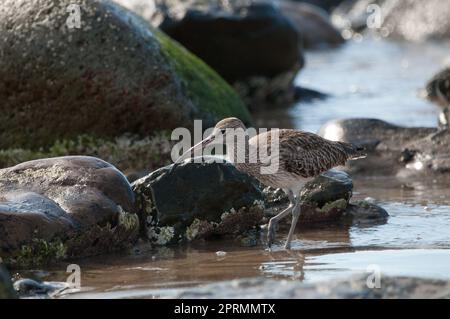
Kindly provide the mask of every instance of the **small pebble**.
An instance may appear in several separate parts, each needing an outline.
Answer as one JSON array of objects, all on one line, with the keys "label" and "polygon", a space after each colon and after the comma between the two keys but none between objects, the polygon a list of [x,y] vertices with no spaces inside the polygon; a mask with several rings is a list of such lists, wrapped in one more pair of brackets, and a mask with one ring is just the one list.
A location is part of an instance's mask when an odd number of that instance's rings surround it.
[{"label": "small pebble", "polygon": [[216,254],[218,257],[222,257],[226,256],[227,253],[224,251],[217,251]]}]

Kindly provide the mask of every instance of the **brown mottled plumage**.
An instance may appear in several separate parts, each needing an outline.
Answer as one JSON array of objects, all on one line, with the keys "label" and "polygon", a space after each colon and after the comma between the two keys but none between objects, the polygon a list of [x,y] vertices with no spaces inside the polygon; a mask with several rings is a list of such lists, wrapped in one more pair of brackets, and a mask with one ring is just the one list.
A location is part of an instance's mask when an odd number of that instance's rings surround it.
[{"label": "brown mottled plumage", "polygon": [[[233,163],[239,170],[244,171],[258,179],[265,185],[285,189],[291,202],[288,208],[270,220],[269,225],[268,239],[269,247],[274,238],[275,233],[274,229],[279,220],[283,218],[292,211],[293,219],[286,244],[286,248],[290,248],[290,243],[300,212],[300,199],[299,192],[306,182],[336,166],[345,165],[346,161],[365,157],[363,149],[349,143],[330,141],[312,133],[288,129],[272,130],[250,137],[246,135],[244,141],[245,145],[226,145],[234,150]],[[229,130],[238,129],[246,130],[244,125],[238,118],[228,118],[218,122],[212,134],[193,148],[200,146],[204,147],[212,142],[220,135],[225,136]],[[262,172],[261,168],[270,167],[276,162],[278,168],[269,174]],[[245,162],[237,161],[239,147],[245,150]],[[260,157],[260,149],[265,149],[267,157]],[[278,154],[274,151],[273,147],[278,140]],[[192,152],[192,148],[184,154]]]}]

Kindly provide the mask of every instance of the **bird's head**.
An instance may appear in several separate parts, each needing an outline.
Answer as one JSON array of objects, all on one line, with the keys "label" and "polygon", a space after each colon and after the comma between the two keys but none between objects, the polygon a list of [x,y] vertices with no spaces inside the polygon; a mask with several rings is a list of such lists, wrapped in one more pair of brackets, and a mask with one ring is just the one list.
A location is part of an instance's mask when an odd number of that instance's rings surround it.
[{"label": "bird's head", "polygon": [[226,118],[218,122],[209,136],[208,136],[200,142],[189,149],[179,157],[175,163],[179,163],[183,160],[195,150],[199,148],[203,149],[207,146],[216,142],[220,141],[222,144],[226,139],[226,135],[231,132],[235,132],[235,130],[240,129],[245,133],[246,128],[243,122],[239,119],[234,117],[229,117],[231,118]]}]

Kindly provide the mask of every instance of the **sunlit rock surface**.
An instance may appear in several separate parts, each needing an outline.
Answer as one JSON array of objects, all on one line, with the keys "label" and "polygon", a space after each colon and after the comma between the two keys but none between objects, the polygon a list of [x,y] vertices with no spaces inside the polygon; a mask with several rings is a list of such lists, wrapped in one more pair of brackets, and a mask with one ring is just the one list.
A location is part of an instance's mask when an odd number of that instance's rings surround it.
[{"label": "sunlit rock surface", "polygon": [[431,101],[444,108],[450,106],[450,68],[446,68],[439,72],[430,79],[427,84],[426,87],[425,97]]},{"label": "sunlit rock surface", "polygon": [[54,262],[70,257],[79,257],[98,254],[128,246],[137,238],[139,227],[138,217],[135,213],[135,198],[128,181],[115,167],[99,159],[91,157],[75,156],[37,160],[23,163],[16,166],[0,170],[0,255],[6,263],[19,267],[30,267]]},{"label": "sunlit rock surface", "polygon": [[384,36],[410,41],[418,42],[430,39],[446,39],[450,37],[450,22],[448,18],[450,14],[450,2],[439,0],[359,0],[357,1],[347,1],[342,3],[333,13],[333,20],[340,28],[360,31],[366,28],[370,23],[369,29]]},{"label": "sunlit rock surface", "polygon": [[[353,173],[357,173],[369,175],[396,175],[400,169],[404,168],[405,156],[409,155],[404,151],[410,143],[419,140],[437,132],[438,128],[412,127],[403,127],[394,125],[381,120],[373,119],[356,118],[354,119],[332,120],[324,125],[319,131],[319,135],[329,140],[351,142],[365,147],[368,153],[367,158],[348,162],[346,168]],[[442,151],[447,152],[444,148]]]}]

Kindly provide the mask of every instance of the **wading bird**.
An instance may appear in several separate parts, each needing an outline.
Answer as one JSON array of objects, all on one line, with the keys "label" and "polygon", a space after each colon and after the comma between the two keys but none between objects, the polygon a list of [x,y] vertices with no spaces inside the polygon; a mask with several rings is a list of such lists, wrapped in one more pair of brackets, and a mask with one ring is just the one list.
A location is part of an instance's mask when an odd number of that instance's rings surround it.
[{"label": "wading bird", "polygon": [[[238,170],[245,172],[259,180],[264,185],[282,189],[287,193],[290,203],[288,207],[280,213],[270,219],[268,227],[268,245],[271,246],[275,238],[276,226],[281,219],[292,213],[292,222],[284,248],[289,249],[294,231],[301,212],[300,191],[306,182],[336,166],[345,165],[346,161],[362,158],[366,156],[363,149],[349,143],[330,141],[312,133],[289,129],[271,130],[252,137],[247,134],[240,140],[243,145],[239,145],[239,139],[226,137],[228,135],[237,131],[245,132],[246,128],[242,121],[236,118],[226,118],[217,123],[211,134],[206,138],[186,151],[176,162],[175,165],[183,160],[195,150],[216,143],[226,144],[227,151],[231,149],[234,156],[232,162]],[[268,172],[264,173],[262,168],[276,167]],[[241,157],[242,161],[236,160]],[[238,153],[243,151],[243,155]],[[268,156],[259,156],[263,154]]]}]

